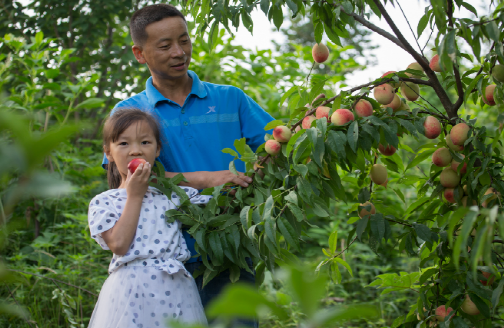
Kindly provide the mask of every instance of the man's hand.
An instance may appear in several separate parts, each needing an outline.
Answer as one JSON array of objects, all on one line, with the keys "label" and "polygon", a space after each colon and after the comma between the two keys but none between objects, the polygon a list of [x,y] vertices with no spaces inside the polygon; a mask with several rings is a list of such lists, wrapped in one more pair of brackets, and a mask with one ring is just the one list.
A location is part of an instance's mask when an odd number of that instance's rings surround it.
[{"label": "man's hand", "polygon": [[[192,187],[196,189],[202,189],[214,187],[227,183],[231,183],[243,187],[248,187],[253,180],[249,177],[240,172],[238,176],[227,170],[221,171],[213,171],[215,172],[208,171],[188,172],[182,173],[188,182],[181,182],[180,185],[188,186]],[[166,172],[165,175],[167,178],[171,178],[178,174],[173,172]]]},{"label": "man's hand", "polygon": [[238,185],[242,187],[248,187],[250,182],[251,184],[253,179],[249,177],[240,172],[238,176],[234,174],[228,170],[222,170],[224,171],[208,172],[208,184],[207,188],[218,186],[226,183],[230,183]]}]

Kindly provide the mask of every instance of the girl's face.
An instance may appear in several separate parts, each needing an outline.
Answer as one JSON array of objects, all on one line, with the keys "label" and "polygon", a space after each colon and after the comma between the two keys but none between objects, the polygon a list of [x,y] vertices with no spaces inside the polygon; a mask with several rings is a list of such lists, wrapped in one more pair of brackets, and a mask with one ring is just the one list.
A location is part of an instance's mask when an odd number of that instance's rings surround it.
[{"label": "girl's face", "polygon": [[122,177],[122,181],[125,182],[128,172],[128,163],[135,158],[142,158],[154,166],[155,159],[160,153],[160,145],[157,144],[154,134],[148,123],[144,121],[137,121],[130,125],[119,137],[116,141],[110,143],[108,149],[105,149],[105,153],[109,162],[115,162],[118,169]]}]

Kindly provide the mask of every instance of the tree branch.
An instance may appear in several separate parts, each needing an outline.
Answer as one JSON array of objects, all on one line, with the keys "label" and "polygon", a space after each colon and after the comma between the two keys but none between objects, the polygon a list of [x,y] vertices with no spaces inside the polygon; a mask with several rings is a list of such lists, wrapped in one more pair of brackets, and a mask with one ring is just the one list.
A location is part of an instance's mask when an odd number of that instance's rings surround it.
[{"label": "tree branch", "polygon": [[453,106],[446,92],[439,81],[435,73],[429,66],[427,60],[414,50],[404,37],[393,21],[388,13],[379,0],[373,0],[380,12],[399,40],[403,44],[405,49],[421,66],[431,82],[434,90],[438,96],[443,106],[447,113],[449,118],[453,120],[458,115],[453,110]]},{"label": "tree branch", "polygon": [[[464,94],[464,92],[460,74],[457,63],[455,63],[453,67],[456,84],[457,88],[458,98],[454,105],[453,106],[453,110],[457,115],[458,110],[463,102]],[[453,11],[454,9],[452,0],[448,0],[447,13],[449,24],[449,25],[452,29],[454,28],[453,15]]]},{"label": "tree branch", "polygon": [[341,11],[342,11],[347,15],[352,17],[362,25],[373,31],[386,38],[397,45],[404,50],[407,51],[407,50],[400,40],[395,37],[391,34],[375,25],[370,22],[359,15],[355,13],[347,13],[340,5]]}]

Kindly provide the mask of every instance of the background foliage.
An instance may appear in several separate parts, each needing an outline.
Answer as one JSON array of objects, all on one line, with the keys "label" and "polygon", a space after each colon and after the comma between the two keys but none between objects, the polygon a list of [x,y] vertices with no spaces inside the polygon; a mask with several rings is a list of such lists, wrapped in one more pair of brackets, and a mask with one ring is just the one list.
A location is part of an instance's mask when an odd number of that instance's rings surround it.
[{"label": "background foliage", "polygon": [[[280,156],[267,166],[265,179],[243,193],[241,200],[221,198],[239,216],[243,207],[263,203],[257,212],[265,222],[267,198],[278,197],[278,209],[270,208],[279,218],[288,200],[284,191],[291,188],[301,215],[297,232],[275,224],[268,233],[257,221],[258,252],[256,268],[263,283],[260,294],[252,290],[235,289],[226,294],[211,312],[225,320],[225,312],[244,292],[271,313],[261,318],[261,327],[318,326],[336,320],[346,327],[420,325],[429,325],[430,310],[449,301],[456,309],[467,291],[483,311],[475,320],[459,311],[450,324],[458,326],[498,327],[502,322],[502,244],[484,237],[485,231],[492,231],[499,242],[503,238],[501,197],[494,211],[483,210],[466,217],[466,211],[443,201],[438,184],[439,169],[431,165],[429,157],[443,141],[423,138],[422,121],[428,113],[448,117],[442,121],[447,132],[458,117],[475,125],[472,143],[464,152],[467,159],[474,159],[470,182],[474,183],[472,196],[481,203],[488,184],[502,193],[502,148],[498,126],[502,119],[502,85],[498,83],[498,106],[488,108],[479,98],[491,79],[489,72],[498,59],[502,61],[503,1],[492,1],[494,11],[490,16],[466,20],[446,16],[450,5],[473,11],[464,1],[432,1],[417,29],[417,35],[435,29],[433,41],[446,71],[436,76],[446,95],[422,85],[424,99],[409,105],[413,111],[399,115],[383,109],[366,94],[374,85],[356,88],[353,93],[341,93],[347,74],[360,67],[355,61],[367,36],[358,22],[365,22],[366,14],[383,15],[374,1],[342,1],[308,4],[298,1],[266,1],[252,2],[191,1],[180,3],[189,15],[194,47],[191,67],[204,81],[239,86],[277,119],[294,124],[305,115],[305,105],[323,90],[325,97],[317,102],[349,109],[357,98],[364,97],[373,103],[376,118],[360,120],[344,127],[335,127],[320,119],[315,126],[298,134],[305,141],[304,152],[293,142],[290,149],[299,151],[298,157]],[[0,273],[6,283],[0,290],[2,299],[0,325],[7,327],[81,327],[87,324],[106,272],[109,256],[90,240],[87,225],[87,205],[90,198],[107,188],[101,164],[101,123],[115,103],[142,90],[149,71],[136,63],[131,53],[127,24],[130,13],[149,2],[58,1],[48,0],[28,3],[2,2],[0,82],[4,92],[0,122],[0,169],[2,224],[2,259],[6,266]],[[293,28],[308,31],[276,51],[253,51],[232,45],[223,28],[240,25],[251,26],[250,12],[258,6],[279,28],[284,19],[282,8],[291,15],[307,16],[313,23]],[[369,188],[368,172],[379,142],[394,144],[399,150],[392,158],[379,157],[389,170],[389,185]],[[311,47],[313,40],[319,41],[324,31],[331,41],[329,61],[313,70],[307,85],[306,77],[312,66]],[[358,308],[328,317],[324,309],[368,302],[378,306],[380,315],[366,320],[355,315],[365,310]],[[312,281],[297,267],[277,271],[278,263],[301,263],[312,273],[322,263],[319,279]],[[366,219],[357,218],[358,205],[371,197],[379,214]],[[492,286],[483,286],[475,279],[478,269],[494,272],[498,277]],[[317,208],[306,184],[331,184],[334,196],[322,185]],[[258,187],[264,191],[265,199],[247,203],[247,198],[256,197]],[[462,86],[464,107],[444,106],[456,103]],[[459,251],[468,246],[479,250],[466,257]],[[330,164],[330,178],[321,174],[325,164]],[[461,237],[451,239],[454,231],[462,224]],[[315,146],[320,139],[325,146],[322,153]],[[223,261],[232,262],[233,255],[221,255]],[[460,47],[462,37],[471,49]],[[295,287],[312,283],[305,291]],[[243,307],[233,312],[248,315]],[[458,253],[469,263],[458,262]],[[242,157],[247,149],[236,147]],[[285,216],[290,225],[298,220]],[[405,131],[400,141],[394,134]],[[473,223],[477,234],[470,238]],[[488,54],[480,50],[493,46]],[[208,218],[220,213],[215,209]],[[408,278],[398,280],[399,273]]]}]

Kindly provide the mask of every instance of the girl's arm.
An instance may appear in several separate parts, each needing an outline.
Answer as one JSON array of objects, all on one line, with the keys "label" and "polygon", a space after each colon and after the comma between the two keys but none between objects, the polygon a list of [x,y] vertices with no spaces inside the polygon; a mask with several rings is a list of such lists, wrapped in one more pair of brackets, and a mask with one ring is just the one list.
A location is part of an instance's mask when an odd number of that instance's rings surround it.
[{"label": "girl's arm", "polygon": [[142,201],[147,191],[149,178],[151,173],[151,165],[148,163],[144,164],[140,164],[134,174],[128,172],[128,176],[126,183],[127,199],[121,216],[115,225],[110,229],[101,234],[107,245],[114,254],[122,256],[126,254],[135,236],[142,205]]}]

